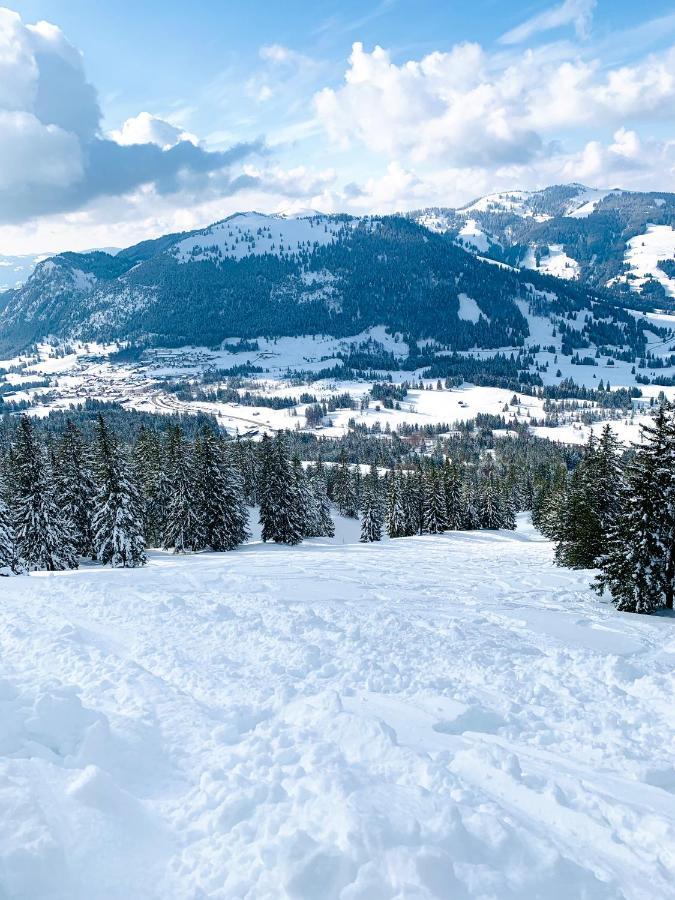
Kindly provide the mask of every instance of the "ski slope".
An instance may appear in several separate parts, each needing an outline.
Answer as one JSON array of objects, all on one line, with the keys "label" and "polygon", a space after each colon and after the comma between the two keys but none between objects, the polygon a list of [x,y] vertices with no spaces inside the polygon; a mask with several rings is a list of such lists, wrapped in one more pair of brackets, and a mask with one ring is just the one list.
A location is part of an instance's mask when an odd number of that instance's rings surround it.
[{"label": "ski slope", "polygon": [[588,591],[589,574],[553,568],[551,549],[522,518],[517,533],[456,533],[358,545],[356,523],[340,522],[335,540],[316,539],[293,549],[252,543],[235,553],[184,558],[154,552],[145,571],[89,569],[1,581],[0,590],[0,897],[60,900],[218,898],[337,900],[388,898],[506,898],[667,900],[675,882],[675,770],[673,766],[675,618],[620,615]]}]

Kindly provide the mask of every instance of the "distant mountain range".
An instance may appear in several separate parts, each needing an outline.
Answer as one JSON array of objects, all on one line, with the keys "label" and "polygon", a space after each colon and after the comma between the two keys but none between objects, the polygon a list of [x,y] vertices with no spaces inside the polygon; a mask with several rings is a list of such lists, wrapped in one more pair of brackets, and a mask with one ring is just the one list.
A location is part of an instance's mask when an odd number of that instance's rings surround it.
[{"label": "distant mountain range", "polygon": [[625,294],[632,292],[651,300],[657,305],[670,305],[675,298],[675,194],[662,192],[643,193],[620,190],[596,190],[577,184],[554,186],[535,192],[516,191],[487,195],[459,209],[435,207],[409,213],[410,218],[433,231],[448,235],[470,252],[492,258],[520,268],[534,268],[563,279],[576,279],[598,288],[607,287]]},{"label": "distant mountain range", "polygon": [[47,336],[140,341],[156,345],[216,345],[227,339],[317,333],[353,336],[380,324],[417,342],[431,341],[444,350],[520,346],[529,331],[522,304],[536,303],[540,313],[548,303],[551,316],[601,305],[623,321],[622,306],[664,307],[674,298],[675,195],[592,190],[576,184],[537,191],[494,194],[456,210],[441,207],[388,217],[306,214],[292,216],[238,213],[203,230],[163,236],[116,252],[63,253],[39,262],[25,284],[0,294],[0,349],[15,349]]}]

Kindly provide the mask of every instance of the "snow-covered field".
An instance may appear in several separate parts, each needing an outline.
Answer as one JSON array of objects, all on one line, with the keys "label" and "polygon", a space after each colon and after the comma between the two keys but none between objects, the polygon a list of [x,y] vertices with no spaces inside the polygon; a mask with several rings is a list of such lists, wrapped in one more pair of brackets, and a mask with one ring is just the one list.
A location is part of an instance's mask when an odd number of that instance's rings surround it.
[{"label": "snow-covered field", "polygon": [[522,519],[517,533],[460,533],[358,545],[355,528],[341,523],[335,541],[315,540],[292,549],[254,543],[231,554],[182,558],[154,552],[145,571],[91,569],[2,581],[0,603],[0,896],[36,900],[96,900],[100,898],[305,898],[309,900],[399,898],[504,898],[666,900],[675,882],[675,711],[675,618],[620,615],[588,591],[589,573],[552,568],[551,548]]}]

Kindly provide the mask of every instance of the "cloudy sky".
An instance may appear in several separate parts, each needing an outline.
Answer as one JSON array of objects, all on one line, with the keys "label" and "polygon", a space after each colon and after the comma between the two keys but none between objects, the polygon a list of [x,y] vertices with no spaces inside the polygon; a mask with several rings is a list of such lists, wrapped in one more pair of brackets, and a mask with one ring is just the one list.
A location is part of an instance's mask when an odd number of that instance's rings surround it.
[{"label": "cloudy sky", "polygon": [[386,212],[432,205],[456,206],[489,191],[577,181],[600,187],[675,190],[675,15],[671,1],[565,0],[559,3],[488,0],[380,0],[375,2],[284,0],[174,2],[170,0],[15,0],[13,8],[0,8],[0,255],[126,245],[165,232],[203,226],[236,210]]}]

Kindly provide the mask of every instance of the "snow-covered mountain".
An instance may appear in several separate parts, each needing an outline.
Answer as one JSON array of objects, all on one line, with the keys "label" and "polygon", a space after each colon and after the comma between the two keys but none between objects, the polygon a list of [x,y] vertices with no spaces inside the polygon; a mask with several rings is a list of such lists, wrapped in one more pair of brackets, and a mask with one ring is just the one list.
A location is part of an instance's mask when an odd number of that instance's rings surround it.
[{"label": "snow-covered mountain", "polygon": [[595,287],[635,293],[657,304],[670,305],[675,296],[675,195],[663,192],[641,193],[617,189],[601,190],[577,184],[552,186],[538,191],[513,191],[486,195],[458,209],[436,207],[415,211],[409,215],[429,230],[451,236],[458,244],[469,251],[523,268],[535,269],[560,278],[583,281]]},{"label": "snow-covered mountain", "polygon": [[[119,251],[114,256],[101,252],[61,254],[41,262],[23,287],[5,293],[0,300],[0,335],[5,345],[30,342],[48,335],[93,339],[138,339],[159,345],[218,344],[227,338],[313,334],[352,335],[379,324],[420,341],[430,339],[449,349],[521,345],[529,327],[516,302],[529,298],[534,290],[548,291],[566,308],[589,306],[593,296],[577,287],[541,281],[540,277],[483,261],[446,237],[404,217],[286,216],[251,212],[234,215],[203,230],[166,236]],[[472,249],[487,252],[491,249],[465,221],[464,237]],[[471,299],[479,312],[468,318],[462,315],[462,297]]]}]

